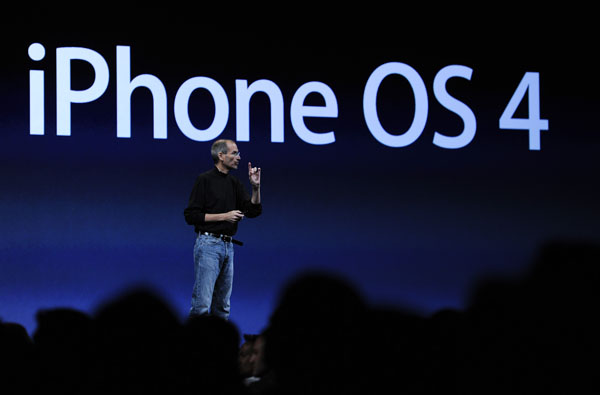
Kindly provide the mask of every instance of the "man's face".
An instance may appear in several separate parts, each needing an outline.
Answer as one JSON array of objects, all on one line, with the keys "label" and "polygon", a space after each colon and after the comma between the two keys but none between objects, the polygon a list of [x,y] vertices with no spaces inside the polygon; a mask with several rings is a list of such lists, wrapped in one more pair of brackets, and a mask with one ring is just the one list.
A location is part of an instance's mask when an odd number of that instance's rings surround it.
[{"label": "man's face", "polygon": [[228,149],[226,154],[221,153],[219,156],[224,166],[229,169],[237,169],[241,158],[236,144],[231,142],[227,142]]},{"label": "man's face", "polygon": [[252,376],[254,368],[253,360],[252,362],[251,358],[253,350],[252,343],[245,342],[241,347],[239,354],[239,370],[243,377],[248,377]]},{"label": "man's face", "polygon": [[264,344],[265,340],[261,335],[254,341],[253,351],[249,361],[253,364],[253,376],[262,377],[266,372],[266,366],[264,358]]}]

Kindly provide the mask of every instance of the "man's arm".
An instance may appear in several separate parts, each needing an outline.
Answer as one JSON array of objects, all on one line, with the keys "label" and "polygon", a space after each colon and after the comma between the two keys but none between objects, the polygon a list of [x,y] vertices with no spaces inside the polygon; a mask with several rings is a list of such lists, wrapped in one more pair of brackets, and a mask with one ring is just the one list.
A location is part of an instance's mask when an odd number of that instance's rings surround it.
[{"label": "man's arm", "polygon": [[251,163],[248,164],[250,182],[252,187],[252,196],[249,195],[241,182],[236,177],[236,201],[237,199],[236,207],[242,211],[247,218],[253,218],[259,216],[262,212],[260,182],[260,168],[252,168]]},{"label": "man's arm", "polygon": [[261,181],[261,169],[254,167],[254,169],[249,161],[248,165],[249,177],[250,183],[252,187],[252,192],[251,203],[256,205],[261,203],[260,183]]},{"label": "man's arm", "polygon": [[211,222],[226,221],[232,223],[238,222],[245,216],[242,212],[238,210],[233,210],[226,213],[212,214],[204,214],[204,222]]},{"label": "man's arm", "polygon": [[261,199],[260,186],[256,187],[253,186],[252,189],[251,203],[256,205],[261,204]]},{"label": "man's arm", "polygon": [[188,205],[184,211],[184,217],[187,224],[192,225],[202,224],[205,220],[205,215],[202,209],[202,202],[201,198],[204,193],[204,186],[203,182],[199,176],[195,182],[191,193],[189,198]]}]

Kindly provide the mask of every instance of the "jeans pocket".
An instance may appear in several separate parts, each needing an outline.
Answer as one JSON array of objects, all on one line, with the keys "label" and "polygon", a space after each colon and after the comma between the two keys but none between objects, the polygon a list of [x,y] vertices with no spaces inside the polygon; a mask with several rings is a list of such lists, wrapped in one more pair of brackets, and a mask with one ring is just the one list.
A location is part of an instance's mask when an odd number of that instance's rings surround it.
[{"label": "jeans pocket", "polygon": [[205,235],[201,235],[200,237],[199,235],[199,245],[202,246],[209,246],[216,245],[219,243],[220,239],[212,236]]}]

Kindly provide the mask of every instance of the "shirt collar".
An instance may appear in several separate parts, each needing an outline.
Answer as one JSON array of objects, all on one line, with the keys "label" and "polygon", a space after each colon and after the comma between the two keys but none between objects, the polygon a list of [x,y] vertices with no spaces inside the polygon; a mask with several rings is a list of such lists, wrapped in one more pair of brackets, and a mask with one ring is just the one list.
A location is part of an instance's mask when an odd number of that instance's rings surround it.
[{"label": "shirt collar", "polygon": [[218,175],[224,178],[228,176],[228,173],[222,173],[215,165],[213,168],[213,172]]}]

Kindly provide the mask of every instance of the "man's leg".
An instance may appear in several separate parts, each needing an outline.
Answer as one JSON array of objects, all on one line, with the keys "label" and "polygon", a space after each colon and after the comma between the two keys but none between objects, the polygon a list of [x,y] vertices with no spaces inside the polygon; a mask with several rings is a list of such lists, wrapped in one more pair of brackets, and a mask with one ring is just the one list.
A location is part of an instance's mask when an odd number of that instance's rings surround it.
[{"label": "man's leg", "polygon": [[195,279],[192,296],[190,315],[198,315],[207,314],[211,305],[213,297],[213,291],[219,274],[222,255],[222,241],[205,235],[198,235],[194,248],[194,269]]},{"label": "man's leg", "polygon": [[233,244],[230,242],[225,244],[225,256],[221,264],[221,270],[215,284],[211,307],[211,314],[227,320],[230,313],[230,299],[232,291],[234,268],[234,255]]}]

